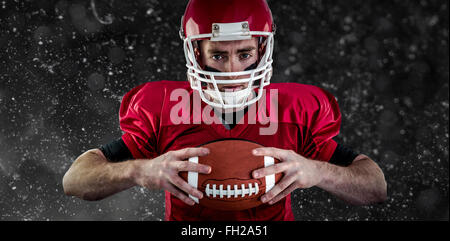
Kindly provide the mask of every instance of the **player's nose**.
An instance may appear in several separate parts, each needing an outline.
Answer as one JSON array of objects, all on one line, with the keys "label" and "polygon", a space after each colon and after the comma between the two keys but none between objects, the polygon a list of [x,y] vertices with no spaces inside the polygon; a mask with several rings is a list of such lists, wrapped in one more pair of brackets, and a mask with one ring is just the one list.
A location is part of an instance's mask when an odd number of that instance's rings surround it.
[{"label": "player's nose", "polygon": [[[234,58],[230,58],[230,59],[227,64],[225,68],[226,70],[224,71],[229,72],[238,72],[243,71],[243,67],[242,67],[240,62]],[[239,78],[239,76],[230,76],[226,79],[234,80]]]}]

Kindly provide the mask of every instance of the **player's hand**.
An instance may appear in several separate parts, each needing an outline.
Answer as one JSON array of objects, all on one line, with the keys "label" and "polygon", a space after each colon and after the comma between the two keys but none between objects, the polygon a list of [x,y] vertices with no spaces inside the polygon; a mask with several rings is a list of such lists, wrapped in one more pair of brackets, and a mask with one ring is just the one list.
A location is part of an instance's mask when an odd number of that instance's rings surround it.
[{"label": "player's hand", "polygon": [[268,167],[258,169],[253,171],[253,177],[258,178],[277,173],[283,172],[284,174],[283,178],[268,192],[261,197],[261,202],[272,204],[279,201],[297,188],[309,188],[316,185],[321,182],[322,179],[320,171],[320,161],[310,160],[302,156],[291,150],[287,150],[269,147],[265,148],[258,148],[253,150],[253,154],[257,156],[270,156],[279,159],[281,162]]},{"label": "player's hand", "polygon": [[195,203],[192,199],[188,197],[189,194],[200,199],[203,197],[203,194],[198,190],[190,185],[179,176],[178,172],[185,171],[196,172],[205,174],[209,174],[211,171],[211,167],[206,165],[189,162],[185,160],[191,157],[208,155],[210,151],[206,148],[186,148],[175,151],[170,151],[154,159],[139,160],[139,162],[134,179],[136,184],[151,189],[162,189],[168,191],[184,202],[189,205],[194,205]]}]

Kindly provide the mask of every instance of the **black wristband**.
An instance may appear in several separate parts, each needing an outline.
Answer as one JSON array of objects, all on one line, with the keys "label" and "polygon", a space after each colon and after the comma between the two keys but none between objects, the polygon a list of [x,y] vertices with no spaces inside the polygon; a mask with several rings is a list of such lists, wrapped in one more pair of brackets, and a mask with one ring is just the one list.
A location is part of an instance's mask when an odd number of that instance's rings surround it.
[{"label": "black wristband", "polygon": [[99,148],[103,153],[108,160],[112,162],[119,162],[128,160],[133,159],[133,157],[131,153],[127,147],[121,137],[107,144],[103,145]]},{"label": "black wristband", "polygon": [[338,144],[329,162],[330,163],[341,166],[349,166],[358,155],[358,153],[357,153],[350,148],[342,145]]}]

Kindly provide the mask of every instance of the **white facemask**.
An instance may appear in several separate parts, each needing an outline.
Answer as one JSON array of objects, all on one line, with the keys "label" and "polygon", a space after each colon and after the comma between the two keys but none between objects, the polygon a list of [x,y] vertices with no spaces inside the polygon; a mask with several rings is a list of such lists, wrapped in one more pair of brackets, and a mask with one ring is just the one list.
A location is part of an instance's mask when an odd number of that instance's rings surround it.
[{"label": "white facemask", "polygon": [[[243,31],[240,27],[244,23],[225,23],[223,24],[217,24],[222,31],[216,36],[211,33],[191,36],[184,39],[184,50],[186,59],[187,75],[191,88],[198,91],[202,100],[209,105],[214,107],[226,109],[231,108],[238,108],[248,106],[259,100],[262,96],[264,87],[270,84],[270,80],[272,75],[272,68],[273,36],[273,32]],[[264,52],[257,67],[251,70],[235,72],[220,72],[206,71],[201,68],[195,56],[193,42],[202,39],[209,39],[212,41],[226,41],[247,39],[251,39],[252,36],[261,36],[267,38]],[[225,85],[227,84],[245,84],[250,87],[248,88],[234,92],[220,92],[217,85]],[[213,85],[212,89],[205,89],[201,87],[205,85]],[[250,95],[253,88],[257,89],[255,95]],[[256,81],[260,84],[255,85]]]}]

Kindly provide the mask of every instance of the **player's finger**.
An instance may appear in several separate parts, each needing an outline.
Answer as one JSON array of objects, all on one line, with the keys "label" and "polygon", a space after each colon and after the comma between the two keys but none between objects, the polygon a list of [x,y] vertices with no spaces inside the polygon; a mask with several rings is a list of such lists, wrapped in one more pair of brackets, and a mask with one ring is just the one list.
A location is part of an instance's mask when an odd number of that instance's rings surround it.
[{"label": "player's finger", "polygon": [[265,203],[271,200],[275,197],[281,193],[294,183],[296,177],[294,176],[296,175],[290,175],[286,176],[278,183],[268,192],[261,197],[261,201]]},{"label": "player's finger", "polygon": [[186,193],[198,198],[201,199],[203,196],[202,192],[201,192],[195,188],[190,185],[185,181],[177,175],[170,177],[170,180],[173,184],[174,185]]},{"label": "player's finger", "polygon": [[293,184],[290,185],[290,186],[273,198],[272,200],[268,201],[268,204],[271,205],[279,201],[286,196],[292,192],[296,189],[296,186]]},{"label": "player's finger", "polygon": [[204,156],[209,154],[209,149],[207,148],[202,147],[196,148],[192,147],[190,148],[186,148],[178,150],[173,152],[180,160],[184,160],[189,158],[191,157],[200,156]]},{"label": "player's finger", "polygon": [[270,166],[268,167],[261,168],[253,171],[252,174],[254,178],[262,178],[262,177],[278,173],[283,172],[287,170],[291,164],[288,162],[282,162]]},{"label": "player's finger", "polygon": [[170,163],[178,172],[183,171],[192,172],[196,172],[204,174],[209,174],[211,171],[211,167],[207,165],[195,163],[187,161],[175,161]]},{"label": "player's finger", "polygon": [[253,154],[256,156],[269,156],[282,160],[286,159],[287,153],[288,155],[288,150],[281,149],[272,147],[260,147],[262,148],[257,148],[253,150]]},{"label": "player's finger", "polygon": [[192,206],[193,204],[194,206],[195,202],[194,200],[190,198],[181,191],[174,186],[175,185],[169,184],[163,188],[168,191],[181,200],[185,203]]}]

